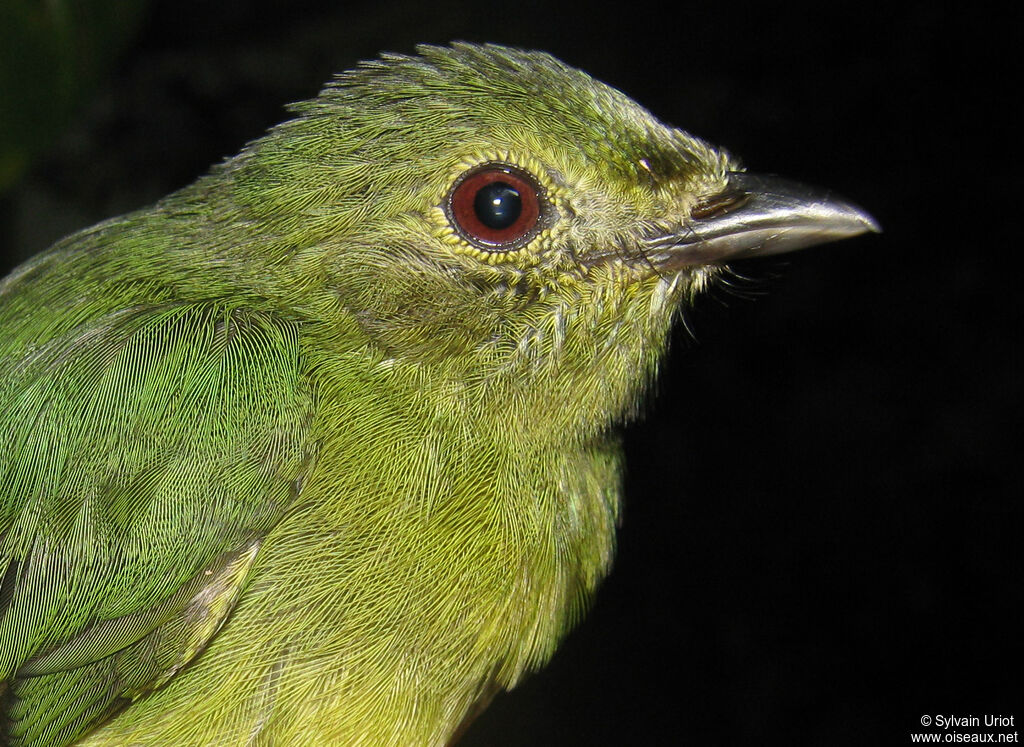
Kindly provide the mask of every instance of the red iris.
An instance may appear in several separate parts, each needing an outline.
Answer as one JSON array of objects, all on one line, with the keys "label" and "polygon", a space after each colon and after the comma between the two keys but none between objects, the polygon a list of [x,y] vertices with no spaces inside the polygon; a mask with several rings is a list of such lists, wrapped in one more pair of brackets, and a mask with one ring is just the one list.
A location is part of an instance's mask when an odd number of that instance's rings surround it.
[{"label": "red iris", "polygon": [[532,177],[518,169],[504,164],[488,164],[468,172],[455,184],[448,201],[449,217],[462,236],[472,243],[487,249],[509,250],[520,247],[535,235],[540,222],[541,202],[540,189]]}]

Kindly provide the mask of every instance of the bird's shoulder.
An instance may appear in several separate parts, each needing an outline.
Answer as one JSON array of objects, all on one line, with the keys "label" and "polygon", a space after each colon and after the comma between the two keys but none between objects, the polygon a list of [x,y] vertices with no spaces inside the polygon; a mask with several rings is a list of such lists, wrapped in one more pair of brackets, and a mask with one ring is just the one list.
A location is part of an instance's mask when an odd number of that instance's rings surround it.
[{"label": "bird's shoulder", "polygon": [[[0,397],[0,652],[7,740],[12,744],[62,744],[127,701],[164,682],[204,647],[230,611],[266,533],[288,512],[315,457],[309,431],[315,399],[301,368],[298,325],[269,313],[214,302],[125,308],[84,320],[50,337],[44,335],[4,361]],[[45,705],[59,696],[62,706]]]}]

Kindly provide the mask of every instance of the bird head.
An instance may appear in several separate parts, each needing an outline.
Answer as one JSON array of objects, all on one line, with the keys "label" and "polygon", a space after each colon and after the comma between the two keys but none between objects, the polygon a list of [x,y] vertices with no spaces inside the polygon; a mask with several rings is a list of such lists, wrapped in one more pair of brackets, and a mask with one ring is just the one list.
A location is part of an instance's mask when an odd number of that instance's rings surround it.
[{"label": "bird head", "polygon": [[294,106],[297,118],[282,124],[223,166],[217,178],[229,177],[234,200],[262,242],[259,252],[273,258],[263,271],[290,305],[322,323],[355,324],[387,362],[443,367],[465,380],[542,375],[565,396],[608,394],[596,407],[604,413],[623,411],[659,358],[674,313],[710,283],[725,262],[737,257],[787,251],[877,228],[865,212],[823,193],[780,180],[747,174],[729,154],[660,121],[628,97],[545,54],[490,45],[456,44],[451,47],[421,46],[417,56],[389,55],[337,77],[317,98]]}]

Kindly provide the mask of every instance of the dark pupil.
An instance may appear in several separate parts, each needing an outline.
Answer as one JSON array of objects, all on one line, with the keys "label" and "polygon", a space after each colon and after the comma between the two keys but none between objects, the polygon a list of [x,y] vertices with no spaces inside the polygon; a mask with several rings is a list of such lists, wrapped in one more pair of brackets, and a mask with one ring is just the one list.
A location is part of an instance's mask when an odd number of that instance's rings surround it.
[{"label": "dark pupil", "polygon": [[486,227],[493,229],[503,229],[513,225],[520,215],[522,210],[521,198],[517,190],[505,182],[496,181],[483,186],[477,193],[474,200],[474,210],[477,217]]}]

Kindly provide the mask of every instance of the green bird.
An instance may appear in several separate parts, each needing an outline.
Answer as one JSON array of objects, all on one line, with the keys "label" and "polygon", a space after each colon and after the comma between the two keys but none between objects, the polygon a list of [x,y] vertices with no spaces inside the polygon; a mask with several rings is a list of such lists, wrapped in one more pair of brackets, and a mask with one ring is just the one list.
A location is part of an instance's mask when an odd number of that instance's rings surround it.
[{"label": "green bird", "polygon": [[452,742],[489,700],[547,662],[610,569],[620,508],[621,454],[615,427],[633,415],[663,356],[673,317],[713,282],[732,258],[790,250],[877,229],[866,213],[825,193],[744,172],[730,155],[659,121],[629,98],[547,55],[498,46],[420,47],[417,56],[388,55],[341,75],[286,121],[192,184],[152,206],[75,233],[12,272],[0,285],[0,738],[9,746],[116,745],[442,745]]}]

